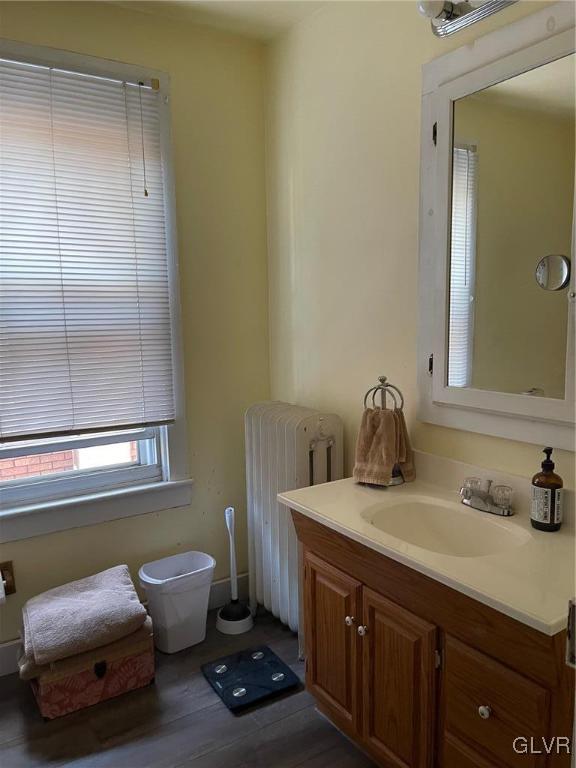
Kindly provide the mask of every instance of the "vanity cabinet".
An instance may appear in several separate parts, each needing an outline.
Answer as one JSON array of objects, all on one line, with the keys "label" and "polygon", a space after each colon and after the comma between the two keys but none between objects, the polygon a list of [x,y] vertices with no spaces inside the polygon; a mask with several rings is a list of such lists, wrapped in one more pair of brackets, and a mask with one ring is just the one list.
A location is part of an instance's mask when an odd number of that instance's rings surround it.
[{"label": "vanity cabinet", "polygon": [[401,768],[424,768],[430,765],[433,731],[432,724],[435,699],[437,628],[363,585],[357,580],[310,552],[304,554],[306,665],[307,688],[339,727],[362,738],[385,764]]},{"label": "vanity cabinet", "polygon": [[361,735],[374,752],[398,768],[423,768],[428,765],[432,740],[431,717],[434,704],[436,628],[366,587],[357,580],[310,552],[306,552],[304,558],[306,661],[306,680],[308,689],[340,728],[348,732]]},{"label": "vanity cabinet", "polygon": [[[565,631],[552,638],[293,511],[293,516],[302,551],[307,689],[315,696],[319,708],[383,768],[569,768],[570,760],[565,741],[551,743],[551,737],[571,737],[574,711],[574,672],[564,664]],[[513,745],[519,738],[518,753]]]}]

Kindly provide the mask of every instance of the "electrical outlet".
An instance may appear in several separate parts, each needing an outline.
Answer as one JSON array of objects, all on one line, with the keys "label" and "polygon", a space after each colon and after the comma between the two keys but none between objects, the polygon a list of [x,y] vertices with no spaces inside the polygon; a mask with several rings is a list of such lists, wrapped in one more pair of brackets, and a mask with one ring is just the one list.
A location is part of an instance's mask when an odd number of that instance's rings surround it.
[{"label": "electrical outlet", "polygon": [[1,577],[5,582],[5,594],[7,595],[14,594],[16,591],[14,574],[13,561],[8,561],[6,562],[0,563],[0,571]]}]

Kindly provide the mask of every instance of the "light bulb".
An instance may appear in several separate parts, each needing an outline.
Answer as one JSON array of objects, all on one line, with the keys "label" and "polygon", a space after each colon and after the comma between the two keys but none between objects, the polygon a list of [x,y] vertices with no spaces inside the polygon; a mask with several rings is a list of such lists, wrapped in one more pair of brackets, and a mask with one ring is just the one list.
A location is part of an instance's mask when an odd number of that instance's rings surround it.
[{"label": "light bulb", "polygon": [[418,10],[423,16],[434,19],[444,14],[445,4],[444,0],[418,0],[417,4]]}]

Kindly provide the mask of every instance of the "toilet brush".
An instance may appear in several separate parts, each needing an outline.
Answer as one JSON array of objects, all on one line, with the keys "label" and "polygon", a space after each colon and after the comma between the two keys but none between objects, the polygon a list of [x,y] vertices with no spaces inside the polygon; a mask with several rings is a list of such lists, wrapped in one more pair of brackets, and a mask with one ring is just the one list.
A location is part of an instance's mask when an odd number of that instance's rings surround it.
[{"label": "toilet brush", "polygon": [[235,511],[232,506],[225,509],[225,518],[229,536],[230,548],[230,567],[231,601],[218,611],[216,627],[222,633],[231,635],[240,634],[249,631],[253,626],[253,619],[249,608],[238,600],[238,591],[234,525]]}]

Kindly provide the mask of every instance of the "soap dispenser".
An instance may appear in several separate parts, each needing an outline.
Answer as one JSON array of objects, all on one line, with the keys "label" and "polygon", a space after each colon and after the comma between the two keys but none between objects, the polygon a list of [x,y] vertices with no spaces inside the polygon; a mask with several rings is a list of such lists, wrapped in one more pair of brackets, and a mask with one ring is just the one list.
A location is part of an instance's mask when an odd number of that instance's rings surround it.
[{"label": "soap dispenser", "polygon": [[552,448],[548,447],[543,450],[547,458],[541,463],[542,471],[533,476],[532,483],[531,523],[534,528],[544,531],[556,531],[560,529],[562,521],[562,493],[563,483],[562,478],[553,471],[555,466],[554,462],[551,460]]}]

